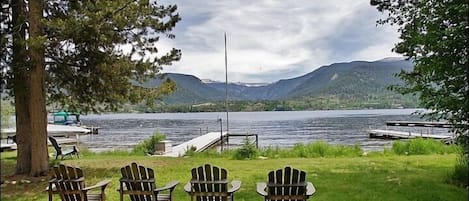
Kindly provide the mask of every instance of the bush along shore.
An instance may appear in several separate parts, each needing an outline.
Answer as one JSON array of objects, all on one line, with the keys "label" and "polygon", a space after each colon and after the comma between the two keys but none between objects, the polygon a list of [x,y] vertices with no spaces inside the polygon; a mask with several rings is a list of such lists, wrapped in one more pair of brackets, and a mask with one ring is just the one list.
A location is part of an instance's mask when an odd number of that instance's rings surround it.
[{"label": "bush along shore", "polygon": [[[87,185],[92,185],[103,179],[112,179],[111,183],[106,190],[107,200],[119,200],[119,193],[115,190],[119,187],[120,168],[134,162],[155,169],[157,187],[173,180],[181,181],[174,192],[174,200],[187,200],[191,198],[183,190],[184,184],[189,181],[192,168],[208,163],[227,169],[229,180],[235,179],[243,181],[241,188],[235,195],[237,201],[262,201],[263,197],[256,195],[256,183],[266,181],[268,171],[290,166],[304,170],[307,174],[307,180],[315,185],[317,192],[310,200],[400,200],[464,200],[468,198],[467,175],[467,158],[460,155],[461,149],[455,145],[445,145],[439,141],[419,139],[407,141],[395,141],[392,147],[381,152],[374,152],[366,153],[358,146],[347,146],[331,145],[324,142],[316,142],[309,144],[299,144],[287,149],[272,147],[257,149],[252,142],[246,139],[241,147],[220,153],[214,150],[202,152],[188,152],[186,156],[177,158],[161,157],[149,157],[148,153],[155,142],[165,139],[161,134],[156,134],[151,138],[143,142],[132,151],[118,151],[95,153],[82,150],[80,159],[74,158],[63,160],[51,160],[51,165],[64,164],[80,167],[84,172]],[[14,170],[16,163],[16,152],[1,152],[1,200],[16,200],[20,201],[33,200],[47,200],[47,194],[44,190],[50,177],[31,178],[14,175]],[[53,200],[59,200],[58,196]]]}]

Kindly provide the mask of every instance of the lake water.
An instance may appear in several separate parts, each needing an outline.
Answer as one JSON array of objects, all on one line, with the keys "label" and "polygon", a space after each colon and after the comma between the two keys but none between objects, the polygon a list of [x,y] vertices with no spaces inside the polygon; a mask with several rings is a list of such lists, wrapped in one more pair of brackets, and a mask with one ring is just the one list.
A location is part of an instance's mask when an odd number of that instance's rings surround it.
[{"label": "lake water", "polygon": [[[410,120],[421,120],[418,116],[412,115],[417,109],[387,109],[383,110],[341,110],[319,111],[286,111],[264,112],[229,112],[229,133],[240,134],[258,134],[260,147],[270,146],[290,147],[298,143],[309,143],[317,141],[324,141],[332,144],[351,145],[359,144],[366,150],[381,150],[386,146],[390,146],[390,141],[378,139],[369,139],[366,130],[371,129],[385,129],[385,121]],[[222,118],[223,128],[226,132],[226,113],[156,113],[134,114],[114,114],[92,115],[83,116],[82,121],[84,125],[100,127],[99,134],[91,136],[84,136],[80,139],[89,149],[95,151],[113,149],[123,149],[131,147],[149,137],[156,131],[165,134],[167,139],[173,141],[173,146],[182,143],[207,132],[220,132],[220,124],[217,119]],[[230,143],[239,143],[243,139],[237,138],[230,138]],[[391,128],[395,130],[403,130],[412,128]]]}]

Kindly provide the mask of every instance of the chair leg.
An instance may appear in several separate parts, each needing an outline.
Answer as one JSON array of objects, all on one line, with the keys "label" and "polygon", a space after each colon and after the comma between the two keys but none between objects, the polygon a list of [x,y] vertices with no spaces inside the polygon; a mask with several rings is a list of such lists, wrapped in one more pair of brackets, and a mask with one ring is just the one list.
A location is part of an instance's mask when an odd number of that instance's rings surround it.
[{"label": "chair leg", "polygon": [[49,199],[47,200],[52,201],[52,193],[50,188],[48,191],[48,197]]}]

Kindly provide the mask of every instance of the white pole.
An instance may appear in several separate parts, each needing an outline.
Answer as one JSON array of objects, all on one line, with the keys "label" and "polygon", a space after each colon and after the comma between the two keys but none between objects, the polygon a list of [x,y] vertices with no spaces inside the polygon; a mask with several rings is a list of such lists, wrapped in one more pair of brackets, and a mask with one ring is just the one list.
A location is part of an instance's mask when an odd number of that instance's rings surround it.
[{"label": "white pole", "polygon": [[228,111],[229,113],[228,106],[228,85],[227,62],[227,55],[226,38],[226,31],[224,35],[225,49],[225,98],[226,116],[226,124],[227,136],[229,132],[229,126]]}]

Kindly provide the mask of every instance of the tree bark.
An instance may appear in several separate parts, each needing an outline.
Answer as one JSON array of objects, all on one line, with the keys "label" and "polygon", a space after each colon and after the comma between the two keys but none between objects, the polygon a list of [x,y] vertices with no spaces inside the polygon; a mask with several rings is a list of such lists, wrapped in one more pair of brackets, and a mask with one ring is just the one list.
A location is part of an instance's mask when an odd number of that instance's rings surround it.
[{"label": "tree bark", "polygon": [[29,13],[28,18],[29,24],[30,44],[28,49],[28,53],[30,57],[31,64],[30,68],[29,91],[30,98],[29,103],[29,109],[31,128],[31,141],[32,139],[31,148],[31,165],[30,176],[37,176],[46,175],[49,168],[48,163],[47,134],[47,115],[45,102],[45,69],[44,46],[43,41],[44,33],[41,20],[43,19],[43,1],[29,1]]},{"label": "tree bark", "polygon": [[16,125],[17,155],[16,174],[28,174],[31,169],[31,139],[30,134],[31,132],[29,110],[29,87],[27,86],[29,81],[28,72],[28,68],[26,62],[27,58],[26,51],[26,45],[25,41],[27,24],[26,23],[26,6],[23,0],[12,0],[12,19],[13,27],[17,27],[19,29],[13,31],[12,38],[13,36],[13,44],[12,49],[14,53],[12,56],[12,66],[14,87],[13,89],[15,100]]}]

